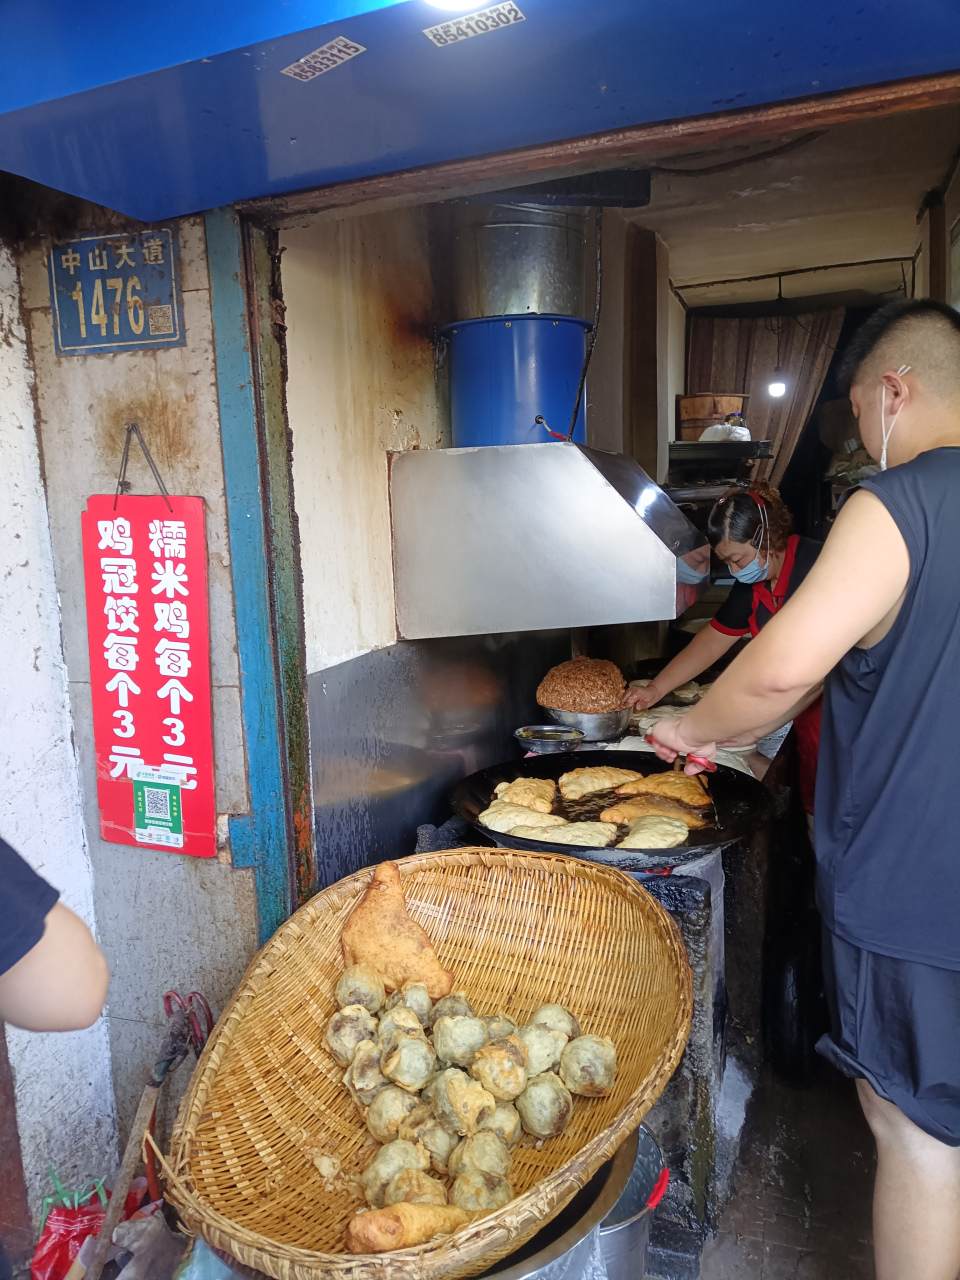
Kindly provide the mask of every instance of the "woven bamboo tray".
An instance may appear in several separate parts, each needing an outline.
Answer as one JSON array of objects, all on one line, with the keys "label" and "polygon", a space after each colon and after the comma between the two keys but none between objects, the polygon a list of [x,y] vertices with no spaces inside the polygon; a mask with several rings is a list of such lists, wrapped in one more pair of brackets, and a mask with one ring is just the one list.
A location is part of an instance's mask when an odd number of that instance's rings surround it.
[{"label": "woven bamboo tray", "polygon": [[[577,1014],[585,1032],[611,1036],[618,1048],[616,1088],[607,1099],[575,1099],[574,1116],[564,1134],[541,1145],[518,1146],[510,1177],[518,1196],[508,1205],[454,1234],[418,1247],[373,1256],[343,1252],[346,1222],[365,1203],[354,1181],[377,1151],[324,1043],[325,1024],[335,1008],[334,987],[342,969],[340,935],[344,922],[371,879],[369,868],[319,893],[285,923],[255,958],[208,1042],[179,1111],[167,1163],[167,1195],[188,1227],[213,1247],[278,1280],[450,1280],[477,1274],[516,1249],[564,1207],[642,1119],[661,1093],[680,1060],[692,1015],[692,981],[683,943],[668,913],[630,877],[614,869],[560,855],[474,848],[413,857],[399,861],[409,912],[429,933],[442,963],[456,974],[455,989],[464,989],[481,1015],[502,1010],[522,1022],[543,1002],[562,1002]],[[318,1151],[340,1158],[341,1177],[327,1185],[309,1157]]]}]

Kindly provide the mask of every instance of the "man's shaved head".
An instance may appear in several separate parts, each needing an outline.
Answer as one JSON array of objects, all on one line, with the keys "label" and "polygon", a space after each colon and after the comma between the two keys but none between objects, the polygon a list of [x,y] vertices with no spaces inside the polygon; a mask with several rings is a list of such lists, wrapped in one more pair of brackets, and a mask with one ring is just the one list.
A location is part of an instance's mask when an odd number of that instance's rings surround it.
[{"label": "man's shaved head", "polygon": [[960,314],[952,308],[931,300],[909,299],[891,303],[877,310],[857,331],[844,353],[838,373],[840,391],[847,394],[853,384],[864,385],[878,381],[885,372],[895,372],[905,365],[929,393],[949,403],[960,404]]}]

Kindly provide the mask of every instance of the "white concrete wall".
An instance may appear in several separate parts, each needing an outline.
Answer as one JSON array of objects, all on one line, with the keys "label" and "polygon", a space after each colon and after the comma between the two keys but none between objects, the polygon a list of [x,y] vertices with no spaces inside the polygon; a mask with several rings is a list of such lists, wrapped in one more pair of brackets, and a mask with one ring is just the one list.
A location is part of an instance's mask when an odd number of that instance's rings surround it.
[{"label": "white concrete wall", "polygon": [[307,669],[311,673],[396,642],[386,451],[439,446],[443,441],[429,324],[434,310],[424,209],[412,207],[383,214],[321,221],[282,232],[282,276],[287,329],[289,419],[293,440],[293,478],[301,541]]},{"label": "white concrete wall", "polygon": [[[61,899],[96,931],[92,868],[84,829],[77,761],[73,743],[67,680],[61,644],[61,619],[37,440],[31,375],[21,317],[19,283],[12,253],[0,244],[0,471],[5,497],[0,506],[0,576],[4,584],[2,618],[4,692],[0,704],[0,834],[61,893]],[[117,1134],[107,1024],[103,1018],[87,1031],[63,1034],[34,1034],[6,1027],[28,1199],[36,1221],[43,1197],[51,1191],[46,1168],[51,1162],[68,1187],[79,1186],[92,1174],[111,1171],[117,1159]]]},{"label": "white concrete wall", "polygon": [[[170,492],[203,496],[206,505],[217,808],[224,815],[249,811],[214,355],[209,279],[202,218],[179,223],[186,346],[172,349],[57,358],[54,347],[44,246],[34,246],[21,255],[23,299],[36,379],[36,399],[74,728],[79,757],[85,825],[94,875],[94,901],[101,942],[113,972],[108,1007],[114,1083],[122,1141],[165,1031],[162,993],[170,988],[204,991],[217,1013],[232,992],[257,946],[255,889],[252,869],[233,869],[228,860],[203,860],[159,850],[109,843],[99,838],[79,517],[89,495],[114,491],[126,421],[138,420]],[[134,447],[129,474],[136,494],[156,491],[147,466]],[[189,1067],[174,1076],[163,1110],[164,1121],[187,1082]]]}]

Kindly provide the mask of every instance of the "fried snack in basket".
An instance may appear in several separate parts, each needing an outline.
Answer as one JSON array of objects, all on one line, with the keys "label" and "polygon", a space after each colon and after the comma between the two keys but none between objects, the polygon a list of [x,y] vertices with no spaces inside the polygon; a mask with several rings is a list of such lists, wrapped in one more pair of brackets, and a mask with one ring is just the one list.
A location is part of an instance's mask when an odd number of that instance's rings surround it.
[{"label": "fried snack in basket", "polygon": [[617,787],[617,794],[622,796],[657,795],[694,807],[705,807],[712,803],[704,783],[700,781],[699,776],[692,776],[679,772],[662,772],[639,778]]},{"label": "fried snack in basket", "polygon": [[390,992],[400,988],[407,982],[423,983],[434,1001],[449,993],[453,985],[453,974],[442,968],[427,934],[410,916],[406,909],[398,866],[392,862],[383,862],[376,867],[372,880],[363,897],[348,919],[342,934],[342,947],[345,966],[368,962],[383,976],[386,989]]},{"label": "fried snack in basket", "polygon": [[384,1209],[365,1212],[356,1215],[349,1223],[346,1234],[346,1248],[352,1253],[374,1253],[414,1246],[428,1242],[438,1235],[452,1234],[472,1221],[477,1214],[454,1207],[419,1203],[398,1203]]},{"label": "fried snack in basket", "polygon": [[641,774],[634,770],[621,769],[610,766],[595,766],[576,769],[562,775],[559,780],[559,786],[562,796],[567,800],[576,800],[597,791],[612,789],[641,778]]},{"label": "fried snack in basket", "polygon": [[620,823],[628,823],[637,818],[651,816],[663,816],[680,819],[690,829],[697,830],[709,825],[702,812],[658,796],[639,796],[625,799],[603,811],[600,816],[601,822]]},{"label": "fried snack in basket", "polygon": [[520,777],[509,783],[500,783],[495,789],[495,798],[511,804],[522,806],[544,814],[551,812],[555,798],[556,786],[553,780]]}]

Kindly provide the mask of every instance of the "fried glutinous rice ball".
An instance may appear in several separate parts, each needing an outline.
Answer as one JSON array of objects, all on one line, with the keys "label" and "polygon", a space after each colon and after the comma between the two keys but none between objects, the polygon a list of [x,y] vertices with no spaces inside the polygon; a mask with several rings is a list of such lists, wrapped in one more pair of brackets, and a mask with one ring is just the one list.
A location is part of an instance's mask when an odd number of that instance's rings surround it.
[{"label": "fried glutinous rice ball", "polygon": [[467,1016],[450,1017],[446,1015],[436,1020],[433,1027],[433,1042],[439,1059],[445,1065],[469,1066],[473,1061],[477,1053],[486,1044],[487,1034],[484,1024],[479,1018]]},{"label": "fried glutinous rice ball", "polygon": [[468,1136],[476,1133],[482,1121],[496,1110],[496,1099],[478,1083],[470,1080],[464,1072],[456,1068],[449,1068],[438,1074],[429,1084],[429,1092],[425,1092],[437,1119],[450,1132]]},{"label": "fried glutinous rice ball", "polygon": [[479,1051],[469,1069],[470,1076],[475,1079],[498,1100],[509,1101],[517,1097],[526,1086],[528,1053],[524,1044],[517,1036],[513,1035],[491,1041]]},{"label": "fried glutinous rice ball", "polygon": [[528,1025],[518,1029],[516,1035],[523,1043],[528,1053],[527,1074],[531,1077],[553,1069],[558,1065],[561,1054],[567,1042],[567,1036],[561,1032],[540,1025]]},{"label": "fried glutinous rice ball", "polygon": [[559,1032],[572,1039],[579,1036],[581,1032],[580,1024],[575,1016],[561,1004],[546,1004],[539,1007],[531,1017],[529,1021],[530,1025],[540,1025]]},{"label": "fried glutinous rice ball", "polygon": [[449,1157],[458,1144],[458,1136],[447,1131],[434,1116],[431,1106],[426,1103],[422,1103],[400,1122],[397,1134],[399,1138],[422,1144],[429,1151],[433,1168],[438,1172],[446,1173]]},{"label": "fried glutinous rice ball", "polygon": [[347,967],[337,984],[336,997],[338,1005],[341,1009],[351,1005],[360,1005],[372,1014],[377,1014],[384,1004],[385,990],[382,977],[376,969],[368,963],[360,963]]},{"label": "fried glutinous rice ball", "polygon": [[480,1122],[480,1131],[494,1133],[503,1141],[508,1148],[514,1147],[522,1135],[522,1128],[520,1118],[515,1106],[508,1102],[500,1102],[493,1113]]},{"label": "fried glutinous rice ball", "polygon": [[509,1150],[496,1134],[488,1132],[480,1132],[461,1141],[450,1157],[448,1165],[450,1176],[455,1178],[465,1172],[484,1172],[506,1177],[510,1171],[511,1157]]},{"label": "fried glutinous rice ball", "polygon": [[609,1093],[615,1081],[616,1071],[616,1047],[611,1039],[593,1035],[583,1035],[571,1041],[565,1048],[560,1060],[560,1075],[567,1087],[572,1093],[589,1097],[605,1096]]},{"label": "fried glutinous rice ball", "polygon": [[563,1132],[573,1114],[573,1101],[570,1092],[560,1079],[550,1071],[531,1078],[526,1090],[515,1100],[524,1130],[540,1138],[548,1138],[556,1136]]},{"label": "fried glutinous rice ball", "polygon": [[326,1040],[332,1054],[341,1067],[348,1067],[353,1059],[358,1044],[365,1040],[372,1040],[376,1038],[377,1024],[372,1015],[361,1005],[350,1005],[334,1014],[327,1023]]},{"label": "fried glutinous rice ball", "polygon": [[443,1205],[447,1203],[446,1189],[442,1183],[417,1169],[405,1168],[391,1178],[384,1191],[383,1201],[384,1207],[399,1203],[425,1203]]},{"label": "fried glutinous rice ball", "polygon": [[364,1040],[357,1046],[354,1057],[343,1078],[343,1082],[358,1106],[369,1106],[380,1091],[388,1085],[388,1081],[381,1072],[381,1055],[376,1043],[370,1040]]},{"label": "fried glutinous rice ball", "polygon": [[422,1026],[427,1026],[433,1006],[426,985],[419,982],[407,982],[387,999],[386,1007],[387,1011],[399,1006],[403,1006],[414,1009]]},{"label": "fried glutinous rice ball", "polygon": [[399,1125],[418,1105],[416,1097],[392,1084],[379,1092],[370,1105],[367,1115],[367,1125],[374,1138],[381,1143],[389,1143],[397,1138]]},{"label": "fried glutinous rice ball", "polygon": [[506,1179],[493,1174],[478,1172],[468,1172],[460,1175],[455,1181],[450,1193],[450,1204],[467,1211],[491,1211],[502,1207],[510,1202],[514,1197],[513,1187]]}]

